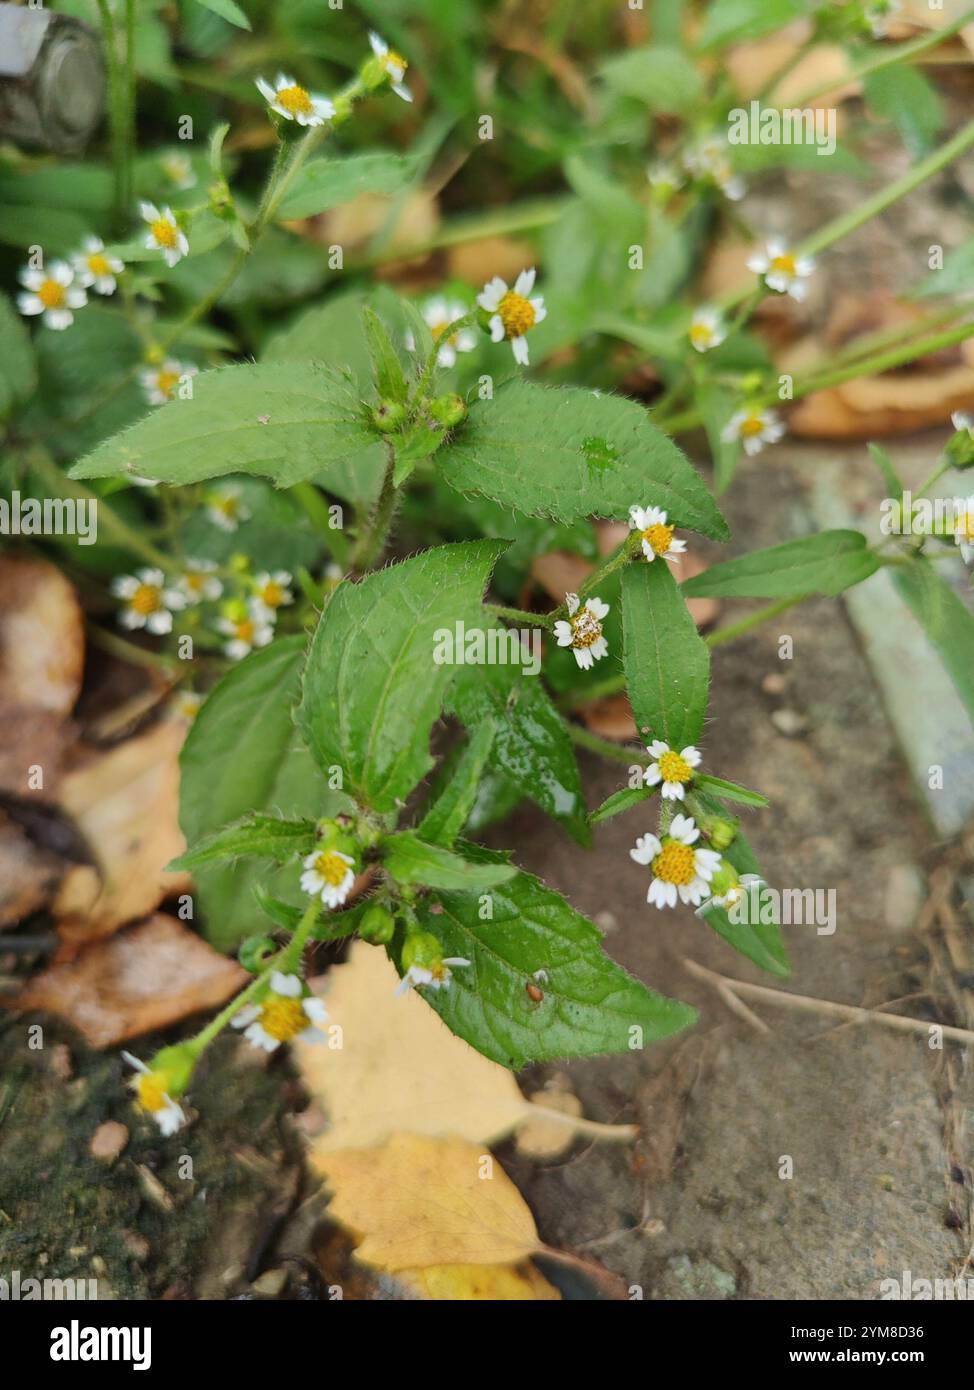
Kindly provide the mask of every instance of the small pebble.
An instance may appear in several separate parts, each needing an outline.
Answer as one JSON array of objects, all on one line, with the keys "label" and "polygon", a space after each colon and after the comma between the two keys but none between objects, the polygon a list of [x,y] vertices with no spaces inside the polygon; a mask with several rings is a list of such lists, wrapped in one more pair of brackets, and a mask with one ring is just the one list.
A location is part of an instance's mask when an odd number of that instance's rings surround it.
[{"label": "small pebble", "polygon": [[772,712],[771,721],[777,730],[786,737],[797,737],[806,731],[808,727],[808,721],[806,717],[797,711],[786,707]]},{"label": "small pebble", "polygon": [[761,682],[761,689],[764,693],[775,696],[783,694],[787,683],[786,678],[781,672],[770,672],[764,676]]},{"label": "small pebble", "polygon": [[93,1158],[106,1162],[113,1162],[123,1151],[128,1143],[129,1131],[125,1125],[117,1121],[105,1121],[96,1128],[89,1143],[89,1152]]}]

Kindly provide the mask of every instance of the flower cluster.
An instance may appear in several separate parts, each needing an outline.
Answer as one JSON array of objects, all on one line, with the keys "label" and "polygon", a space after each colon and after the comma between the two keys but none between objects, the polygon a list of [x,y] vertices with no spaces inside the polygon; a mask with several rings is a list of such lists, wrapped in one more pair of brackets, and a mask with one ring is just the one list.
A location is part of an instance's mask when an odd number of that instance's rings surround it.
[{"label": "flower cluster", "polygon": [[[223,576],[216,562],[200,558],[187,559],[176,576],[169,582],[161,569],[144,568],[131,575],[118,576],[111,584],[111,593],[125,601],[117,621],[128,630],[143,629],[155,636],[172,632],[174,613],[220,603],[216,613],[209,616],[208,628],[222,637],[224,654],[233,661],[240,660],[255,648],[266,646],[272,639],[280,609],[294,602],[291,573],[282,570],[252,574],[244,557]],[[198,617],[188,615],[188,626],[198,626]]]}]

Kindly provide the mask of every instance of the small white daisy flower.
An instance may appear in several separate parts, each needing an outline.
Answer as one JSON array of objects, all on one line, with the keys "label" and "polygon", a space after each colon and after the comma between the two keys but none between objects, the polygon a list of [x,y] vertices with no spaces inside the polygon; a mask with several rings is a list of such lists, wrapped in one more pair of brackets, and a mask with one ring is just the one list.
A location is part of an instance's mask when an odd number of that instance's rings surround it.
[{"label": "small white daisy flower", "polygon": [[800,257],[789,250],[783,242],[777,239],[772,239],[767,242],[766,251],[754,253],[747,261],[748,268],[763,277],[767,287],[779,293],[786,294],[797,301],[803,300],[808,289],[804,282],[815,270],[815,260],[810,257]]},{"label": "small white daisy flower", "polygon": [[90,236],[85,240],[82,251],[74,256],[72,260],[78,284],[85,289],[93,288],[96,293],[103,295],[112,295],[117,287],[117,277],[124,269],[124,264],[118,257],[107,254],[103,243],[98,237]]},{"label": "small white daisy flower", "polygon": [[389,78],[392,89],[400,98],[407,102],[412,102],[413,97],[409,88],[405,86],[403,80],[408,67],[407,61],[390,47],[375,31],[369,33],[369,42],[375,56],[381,60],[383,67]]},{"label": "small white daisy flower", "polygon": [[272,573],[263,571],[254,577],[255,599],[270,616],[274,615],[278,608],[294,603],[294,596],[290,586],[293,576],[288,572],[281,569]]},{"label": "small white daisy flower", "polygon": [[188,559],[177,581],[177,587],[184,597],[186,605],[193,606],[205,600],[214,600],[220,597],[223,591],[223,584],[216,574],[218,567],[215,562],[204,559]]},{"label": "small white daisy flower", "polygon": [[186,690],[176,691],[170,702],[170,709],[175,716],[187,723],[192,723],[197,716],[203,702],[203,696],[197,692]]},{"label": "small white daisy flower", "polygon": [[141,216],[148,226],[149,232],[145,242],[147,248],[160,250],[167,265],[171,268],[190,252],[187,238],[179,225],[171,208],[167,206],[161,210],[151,203],[141,202],[140,207]]},{"label": "small white daisy flower", "polygon": [[415,964],[410,966],[403,976],[395,992],[396,996],[401,996],[411,988],[428,987],[436,990],[448,988],[452,978],[452,967],[461,967],[470,966],[471,962],[467,958],[457,957],[447,957],[428,967]]},{"label": "small white daisy flower", "polygon": [[256,85],[272,110],[284,118],[297,121],[300,126],[320,126],[335,115],[335,107],[329,98],[313,94],[285,74],[278,74],[275,85],[262,78],[256,79]]},{"label": "small white daisy flower", "polygon": [[147,367],[140,372],[140,381],[148,401],[152,405],[162,405],[174,399],[177,389],[185,379],[195,376],[198,370],[196,366],[170,358],[157,366]]},{"label": "small white daisy flower", "polygon": [[206,514],[211,522],[226,532],[235,532],[240,524],[249,519],[251,513],[242,500],[242,490],[238,487],[232,485],[211,492],[207,499]]},{"label": "small white daisy flower", "polygon": [[161,1074],[154,1071],[128,1051],[122,1051],[122,1058],[139,1073],[129,1083],[135,1094],[139,1105],[157,1124],[163,1136],[168,1137],[175,1133],[187,1120],[181,1107],[166,1091],[166,1080]]},{"label": "small white daisy flower", "polygon": [[245,1030],[244,1035],[252,1045],[269,1053],[273,1052],[283,1043],[297,1039],[303,1042],[316,1043],[322,1040],[321,1027],[329,1018],[322,1000],[306,992],[302,980],[296,975],[275,971],[271,973],[270,990],[259,1003],[246,1006],[232,1020],[232,1027]]},{"label": "small white daisy flower", "polygon": [[60,331],[69,327],[74,321],[73,310],[83,307],[88,302],[84,287],[74,285],[75,275],[71,267],[63,261],[55,261],[46,269],[23,268],[18,275],[25,290],[18,294],[17,302],[20,313],[26,316],[42,315],[44,324],[51,329]]},{"label": "small white daisy flower", "polygon": [[682,187],[682,178],[673,166],[662,161],[658,161],[647,168],[647,178],[652,187],[668,197]]},{"label": "small white daisy flower", "polygon": [[748,895],[751,888],[766,881],[757,874],[744,874],[722,893],[716,893],[711,897],[705,900],[696,910],[697,916],[704,916],[711,907],[718,907],[730,911]]},{"label": "small white daisy flower", "polygon": [[355,880],[354,858],[335,849],[315,850],[303,859],[304,872],[301,876],[300,883],[301,890],[313,897],[320,896],[322,903],[329,908],[341,906],[347,899]]},{"label": "small white daisy flower", "polygon": [[184,191],[196,186],[197,180],[190,159],[184,154],[173,151],[162,155],[159,161],[162,171],[178,191]]},{"label": "small white daisy flower", "polygon": [[185,607],[185,599],[177,589],[166,587],[163,571],[145,567],[132,576],[118,576],[111,583],[111,593],[127,601],[118,618],[120,625],[128,629],[145,629],[153,635],[163,635],[171,632],[173,624],[172,613]]},{"label": "small white daisy flower", "polygon": [[642,535],[642,551],[647,561],[652,561],[658,556],[662,556],[671,562],[678,563],[678,556],[686,551],[686,542],[674,537],[674,525],[668,524],[666,511],[655,507],[645,508],[634,506],[630,508],[630,529],[640,531]]},{"label": "small white daisy flower", "polygon": [[686,169],[697,178],[711,180],[730,201],[740,201],[746,193],[746,182],[734,172],[730,158],[728,142],[720,135],[710,135],[699,141],[683,156]]},{"label": "small white daisy flower", "polygon": [[961,412],[954,412],[951,416],[951,422],[956,432],[961,432],[966,431],[974,437],[974,415]]},{"label": "small white daisy flower", "polygon": [[685,787],[693,780],[694,770],[701,764],[702,756],[695,746],[688,746],[677,752],[662,740],[656,740],[646,748],[655,761],[645,769],[644,780],[647,786],[653,787],[662,783],[661,794],[664,799],[683,800],[685,795]]},{"label": "small white daisy flower", "polygon": [[478,305],[492,316],[489,323],[492,338],[495,343],[507,338],[510,342],[515,359],[522,367],[529,364],[527,333],[547,316],[542,296],[531,297],[537,271],[533,269],[521,271],[512,290],[502,278],[496,276],[485,286],[483,291],[477,298]]},{"label": "small white daisy flower", "polygon": [[721,857],[716,851],[694,847],[701,833],[692,818],[677,814],[662,839],[651,833],[639,838],[629,856],[639,864],[652,866],[653,876],[646,900],[659,908],[676,905],[678,899],[697,907],[707,892],[710,881],[719,868]]},{"label": "small white daisy flower", "polygon": [[964,500],[955,501],[954,532],[955,544],[959,547],[964,561],[968,563],[974,559],[974,496]]},{"label": "small white daisy flower", "polygon": [[694,312],[688,332],[690,343],[698,352],[703,353],[720,345],[727,338],[727,328],[718,309],[704,306],[699,308]]},{"label": "small white daisy flower", "polygon": [[874,3],[867,4],[864,15],[874,37],[886,37],[889,32],[891,22],[902,7],[901,0],[874,0]]},{"label": "small white daisy flower", "polygon": [[262,648],[272,641],[274,633],[272,622],[268,620],[267,611],[255,604],[250,604],[245,615],[238,617],[222,617],[216,623],[217,630],[230,639],[224,645],[225,655],[232,660],[241,660],[256,648]]},{"label": "small white daisy flower", "polygon": [[605,656],[609,646],[603,635],[602,621],[609,612],[609,605],[596,597],[589,598],[581,608],[579,596],[573,592],[565,595],[570,620],[558,620],[553,627],[558,646],[572,648],[578,666],[583,669],[590,669],[595,661]]},{"label": "small white daisy flower", "polygon": [[[468,311],[466,305],[458,301],[450,301],[440,296],[426,302],[421,309],[422,317],[430,329],[434,342],[439,344],[437,363],[442,369],[451,369],[456,363],[458,354],[473,351],[477,344],[477,335],[471,328],[463,328],[446,339],[442,336],[448,326],[464,316]],[[416,352],[415,336],[408,329],[404,337],[408,352]]]},{"label": "small white daisy flower", "polygon": [[777,442],[785,433],[785,426],[778,418],[774,411],[754,406],[737,411],[730,419],[722,431],[721,438],[724,442],[740,442],[748,455],[752,456],[761,452],[765,445]]}]

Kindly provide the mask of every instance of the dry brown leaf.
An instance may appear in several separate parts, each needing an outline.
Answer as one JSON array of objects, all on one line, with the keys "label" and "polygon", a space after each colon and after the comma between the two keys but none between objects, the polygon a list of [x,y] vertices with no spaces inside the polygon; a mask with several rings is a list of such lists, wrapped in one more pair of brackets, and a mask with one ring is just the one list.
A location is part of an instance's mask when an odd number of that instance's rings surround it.
[{"label": "dry brown leaf", "polygon": [[111,932],[153,910],[168,895],[188,890],[191,881],[187,875],[163,872],[166,864],[185,850],[185,841],[178,827],[179,751],[185,736],[185,725],[165,719],[144,734],[89,757],[84,764],[63,778],[58,803],[75,820],[97,863],[97,884],[90,868],[81,865],[69,872],[52,908],[63,934],[68,940],[85,940]]},{"label": "dry brown leaf", "polygon": [[[807,49],[798,60],[773,87],[767,98],[768,105],[788,104],[828,83],[833,84],[812,104],[833,107],[839,102],[860,92],[863,83],[852,78],[853,63],[847,51],[838,44],[821,43]],[[734,46],[725,55],[726,66],[739,96],[745,100],[756,98],[779,71],[797,55],[807,42],[811,27],[807,20],[800,21],[759,40]]]},{"label": "dry brown leaf", "polygon": [[[904,0],[903,6],[896,16],[897,21],[909,23],[921,28],[941,29],[953,22],[970,9],[969,0],[942,0],[936,8],[927,0]],[[970,52],[974,55],[974,22],[960,30],[959,38]]]},{"label": "dry brown leaf", "polygon": [[529,243],[509,237],[487,237],[462,243],[450,248],[447,253],[447,278],[456,278],[480,287],[494,276],[499,276],[506,281],[513,282],[522,269],[533,264],[537,257]]},{"label": "dry brown leaf", "polygon": [[398,1130],[433,1136],[451,1135],[484,1145],[506,1136],[530,1109],[512,1074],[451,1033],[427,1003],[412,991],[396,999],[397,973],[384,951],[361,941],[353,942],[346,963],[332,968],[327,977],[327,1003],[331,1021],[343,1029],[343,1047],[337,1051],[296,1042],[294,1051],[309,1091],[323,1103],[331,1126],[313,1142],[315,1159],[333,1150],[366,1148],[382,1143]]},{"label": "dry brown leaf", "polygon": [[0,790],[31,801],[50,802],[56,797],[67,755],[77,736],[77,729],[73,721],[46,710],[0,701]]},{"label": "dry brown leaf", "polygon": [[336,1220],[361,1237],[356,1255],[367,1263],[390,1272],[456,1264],[517,1264],[542,1247],[527,1203],[504,1171],[481,1146],[458,1138],[440,1139],[397,1133],[379,1148],[333,1152],[318,1156],[316,1163],[332,1192],[330,1213]]},{"label": "dry brown leaf", "polygon": [[[969,409],[974,402],[974,345],[968,342],[883,375],[859,378],[809,396],[795,405],[789,416],[789,432],[801,438],[865,439],[908,433],[924,428],[945,425],[954,411]],[[777,358],[779,369],[797,376],[815,362],[863,337],[923,318],[925,312],[913,304],[903,304],[884,296],[844,296],[838,300],[821,336],[805,338]]]},{"label": "dry brown leaf", "polygon": [[0,811],[0,929],[15,924],[23,918],[45,906],[53,894],[64,871],[64,863],[53,854],[34,844],[21,827]]},{"label": "dry brown leaf", "polygon": [[149,920],[83,950],[74,960],[56,963],[32,978],[9,1006],[21,1011],[40,1010],[66,1019],[78,1029],[93,1048],[104,1048],[173,1024],[194,1013],[221,1005],[250,978],[238,964],[219,954],[175,919],[158,913]]},{"label": "dry brown leaf", "polygon": [[73,587],[52,564],[32,557],[0,555],[0,701],[45,710],[63,717],[69,715],[80,693],[84,667],[84,639],[83,614]]},{"label": "dry brown leaf", "polygon": [[391,215],[394,219],[391,233],[384,249],[384,255],[392,254],[426,243],[434,234],[439,223],[438,203],[434,194],[424,189],[417,189],[402,200],[386,195],[365,193],[319,216],[298,224],[311,239],[328,245],[337,244],[350,253],[362,250],[376,234],[384,231]]},{"label": "dry brown leaf", "polygon": [[396,1274],[396,1280],[425,1301],[559,1301],[562,1295],[544,1277],[530,1261],[516,1266],[471,1264],[438,1266],[414,1270],[403,1270]]}]

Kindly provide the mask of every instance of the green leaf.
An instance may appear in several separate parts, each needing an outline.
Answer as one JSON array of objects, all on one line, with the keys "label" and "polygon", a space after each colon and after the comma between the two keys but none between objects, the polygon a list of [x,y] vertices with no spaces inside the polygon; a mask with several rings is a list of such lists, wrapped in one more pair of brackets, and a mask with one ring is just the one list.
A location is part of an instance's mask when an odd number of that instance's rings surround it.
[{"label": "green leaf", "polygon": [[650,563],[635,562],[622,571],[622,592],[624,635],[624,660],[628,692],[637,728],[648,738],[663,738],[675,751],[696,741],[702,729],[708,702],[710,656],[667,564],[660,559]]},{"label": "green leaf", "polygon": [[[334,940],[352,934],[356,929],[370,902],[366,900],[340,912],[326,913],[320,917],[310,933],[315,940]],[[254,884],[254,896],[259,908],[279,926],[292,932],[298,928],[304,913],[308,900],[300,907],[295,907],[267,893],[260,884]]]},{"label": "green leaf", "polygon": [[204,865],[242,857],[259,857],[282,863],[293,862],[300,855],[309,853],[315,842],[315,822],[308,820],[286,820],[279,817],[258,814],[240,820],[204,838],[168,866],[171,870],[190,870]]},{"label": "green leaf", "polygon": [[16,311],[6,295],[0,294],[0,419],[5,418],[16,404],[27,399],[36,386],[36,361],[29,333],[21,317]]},{"label": "green leaf", "polygon": [[817,594],[833,597],[871,576],[880,566],[880,561],[869,547],[864,535],[858,531],[838,529],[822,531],[812,536],[754,552],[711,568],[682,584],[683,594],[688,597],[718,596],[779,598]]},{"label": "green leaf", "polygon": [[770,804],[767,798],[761,794],[728,780],[708,775],[697,775],[694,779],[695,786],[716,796],[753,807],[764,808]]},{"label": "green leaf", "polygon": [[517,867],[506,863],[473,863],[441,845],[428,843],[413,832],[399,832],[380,841],[379,850],[384,866],[391,877],[401,883],[418,885],[453,891],[478,893],[508,881],[518,873]]},{"label": "green leaf", "polygon": [[353,154],[342,159],[319,158],[308,162],[286,194],[277,212],[279,218],[286,220],[309,217],[347,202],[364,193],[377,194],[391,194],[397,192],[414,179],[420,163],[416,156],[382,152]]},{"label": "green leaf", "polygon": [[347,790],[378,811],[391,811],[430,769],[429,736],[455,668],[434,661],[435,634],[459,621],[481,622],[481,600],[495,560],[506,547],[505,542],[477,541],[432,549],[365,577],[361,582],[341,585],[321,616],[310,649],[298,722],[321,768],[342,767]]},{"label": "green leaf", "polygon": [[400,403],[407,401],[408,387],[399,356],[382,321],[371,307],[365,306],[362,311],[363,325],[372,364],[376,389],[380,397]]},{"label": "green leaf", "polygon": [[915,157],[925,154],[932,148],[946,121],[946,111],[937,89],[917,67],[899,63],[866,75],[864,82],[864,95],[867,106],[874,116],[890,121],[899,132],[908,150]]},{"label": "green leaf", "polygon": [[929,562],[918,558],[908,566],[895,567],[893,573],[896,587],[923,628],[928,639],[938,653],[966,708],[970,719],[974,725],[974,616]]},{"label": "green leaf", "polygon": [[[675,1034],[695,1021],[694,1009],[648,990],[603,953],[600,930],[546,885],[528,874],[519,873],[510,882],[491,891],[492,919],[482,920],[480,899],[467,895],[441,894],[442,914],[420,909],[423,926],[441,941],[444,955],[469,959],[470,967],[455,967],[449,988],[424,995],[449,1028],[487,1057],[510,1069],[558,1058],[623,1052]],[[538,982],[545,999],[534,1004],[525,986]],[[534,982],[538,970],[546,971],[546,977]]]},{"label": "green leaf", "polygon": [[610,90],[645,103],[652,111],[678,115],[694,112],[699,103],[703,89],[703,78],[689,56],[676,47],[658,45],[634,48],[605,62],[599,73]]},{"label": "green leaf", "polygon": [[808,8],[807,0],[715,0],[708,9],[700,44],[705,49],[756,38],[784,27],[807,12]]},{"label": "green leaf", "polygon": [[[301,635],[280,639],[244,659],[221,680],[203,705],[182,750],[180,823],[190,849],[228,824],[256,811],[289,817],[320,817],[351,809],[347,797],[329,789],[294,728],[291,709],[299,691],[305,644]],[[255,863],[203,868],[195,876],[207,937],[222,949],[228,949],[259,927],[251,888],[259,880],[268,891],[300,901],[299,874],[292,865],[274,870]]]},{"label": "green leaf", "polygon": [[270,478],[281,488],[315,475],[321,478],[351,456],[367,465],[382,454],[382,444],[368,426],[358,396],[346,378],[316,363],[290,364],[237,364],[205,372],[193,379],[193,399],[171,401],[98,447],[70,471],[75,478],[138,475],[172,484],[186,484],[233,473],[259,474]]},{"label": "green leaf", "polygon": [[580,388],[543,387],[518,379],[499,389],[494,399],[474,403],[465,422],[437,455],[438,471],[456,491],[484,495],[510,508],[567,522],[591,515],[613,518],[627,517],[630,505],[657,505],[666,509],[672,522],[720,539],[727,536],[727,527],[704,485],[680,450],[652,424],[646,411],[636,403],[613,396],[599,396]]},{"label": "green leaf", "polygon": [[698,395],[698,402],[713,461],[715,490],[719,496],[729,487],[737,471],[742,451],[738,440],[724,440],[723,435],[724,428],[739,405],[739,395],[725,387],[711,383],[701,386]]},{"label": "green leaf", "polygon": [[608,797],[589,817],[590,823],[594,825],[620,814],[649,799],[655,794],[656,788],[644,786],[637,788],[624,788]]},{"label": "green leaf", "polygon": [[490,756],[491,765],[547,813],[561,822],[579,843],[588,844],[590,837],[576,756],[566,726],[537,677],[524,675],[514,666],[461,667],[447,705],[468,729],[476,730],[483,721],[494,718],[496,730]]},{"label": "green leaf", "polygon": [[489,717],[477,726],[452,769],[449,780],[436,800],[426,813],[418,828],[418,833],[427,842],[450,846],[464,827],[476,801],[479,782],[490,753],[497,727],[495,721]]},{"label": "green leaf", "polygon": [[885,448],[874,442],[869,442],[868,447],[871,455],[881,472],[890,497],[898,501],[903,498],[903,484],[897,473],[890,456]]},{"label": "green leaf", "polygon": [[249,18],[234,0],[196,0],[200,5],[236,26],[249,31],[252,27]]}]

